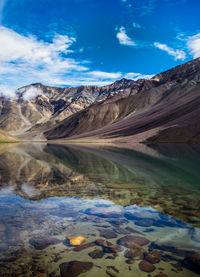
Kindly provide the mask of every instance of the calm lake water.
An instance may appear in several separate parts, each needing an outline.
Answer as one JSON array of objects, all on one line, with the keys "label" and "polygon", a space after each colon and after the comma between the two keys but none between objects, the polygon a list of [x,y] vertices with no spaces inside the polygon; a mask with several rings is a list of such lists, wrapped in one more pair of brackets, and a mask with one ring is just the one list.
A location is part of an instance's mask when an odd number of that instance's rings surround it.
[{"label": "calm lake water", "polygon": [[176,276],[186,277],[200,276],[200,147],[196,147],[180,145],[168,145],[157,147],[149,147],[139,144],[134,146],[132,150],[110,147],[91,147],[74,145],[36,144],[0,145],[0,276],[35,276],[39,277],[108,276],[128,276],[165,277]]}]

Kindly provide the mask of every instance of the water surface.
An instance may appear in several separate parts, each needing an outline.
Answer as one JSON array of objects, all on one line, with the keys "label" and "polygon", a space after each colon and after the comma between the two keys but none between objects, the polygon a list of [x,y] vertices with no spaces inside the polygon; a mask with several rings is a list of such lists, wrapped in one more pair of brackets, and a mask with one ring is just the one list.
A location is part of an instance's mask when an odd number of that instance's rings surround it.
[{"label": "water surface", "polygon": [[[1,145],[0,152],[0,231],[1,235],[0,246],[0,276],[142,276],[199,276],[200,254],[200,200],[199,196],[200,186],[200,175],[199,171],[200,157],[200,151],[198,147],[170,145],[155,147],[149,147],[142,145],[135,145],[133,150],[110,147],[100,147],[72,146],[49,144],[35,144],[12,145]],[[81,236],[85,239],[80,248],[71,244],[70,239],[75,236]]]}]

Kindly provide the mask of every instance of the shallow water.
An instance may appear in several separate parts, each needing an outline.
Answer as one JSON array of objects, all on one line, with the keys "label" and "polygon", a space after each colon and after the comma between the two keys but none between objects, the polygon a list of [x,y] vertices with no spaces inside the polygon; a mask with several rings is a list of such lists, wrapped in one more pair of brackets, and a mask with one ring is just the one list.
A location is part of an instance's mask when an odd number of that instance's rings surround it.
[{"label": "shallow water", "polygon": [[[0,276],[146,276],[189,276],[199,276],[200,271],[200,199],[199,195],[200,187],[200,149],[196,147],[169,145],[153,148],[138,144],[132,150],[110,147],[94,147],[72,146],[49,144],[40,144],[5,145],[0,145],[0,272]],[[70,243],[70,239],[75,236],[82,236],[85,240],[80,247],[74,246]]]}]

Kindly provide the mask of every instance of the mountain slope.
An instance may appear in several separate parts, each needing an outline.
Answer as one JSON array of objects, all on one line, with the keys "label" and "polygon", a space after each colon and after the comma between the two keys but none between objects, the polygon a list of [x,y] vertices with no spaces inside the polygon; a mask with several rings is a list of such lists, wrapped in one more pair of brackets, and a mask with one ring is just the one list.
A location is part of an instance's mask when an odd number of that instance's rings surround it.
[{"label": "mountain slope", "polygon": [[74,88],[66,88],[50,87],[39,84],[34,84],[18,89],[16,99],[12,99],[4,97],[0,97],[0,128],[1,128],[15,135],[22,136],[30,129],[32,133],[35,129],[39,131],[46,130],[71,115],[89,106],[95,102],[100,102],[106,99],[111,99],[124,97],[130,94],[130,88],[134,81],[130,80],[122,79],[108,86],[100,87],[85,86]]},{"label": "mountain slope", "polygon": [[91,137],[120,140],[122,137],[124,141],[129,140],[133,140],[142,141],[146,140],[153,142],[178,142],[199,141],[199,134],[200,128],[199,124],[200,100],[200,58],[174,68],[163,73],[159,74],[150,80],[143,80],[145,83],[141,89],[134,93],[132,91],[136,88],[132,85],[130,96],[122,99],[111,101],[106,101],[95,104],[75,114],[64,120],[54,128],[44,133],[47,139],[71,139]]},{"label": "mountain slope", "polygon": [[19,139],[15,137],[10,135],[4,131],[0,129],[0,143],[9,142],[19,142]]}]

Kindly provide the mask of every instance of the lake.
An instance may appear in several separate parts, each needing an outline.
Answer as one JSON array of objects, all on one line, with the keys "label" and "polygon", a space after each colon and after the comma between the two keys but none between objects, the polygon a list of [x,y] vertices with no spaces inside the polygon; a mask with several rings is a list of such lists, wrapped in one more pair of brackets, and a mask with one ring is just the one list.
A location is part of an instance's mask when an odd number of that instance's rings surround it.
[{"label": "lake", "polygon": [[200,276],[200,146],[172,145],[148,146],[141,144],[134,145],[132,149],[115,147],[99,146],[29,143],[21,144],[0,144],[0,276],[28,276],[47,277],[100,276],[124,276],[168,277],[175,276],[187,277]]}]

